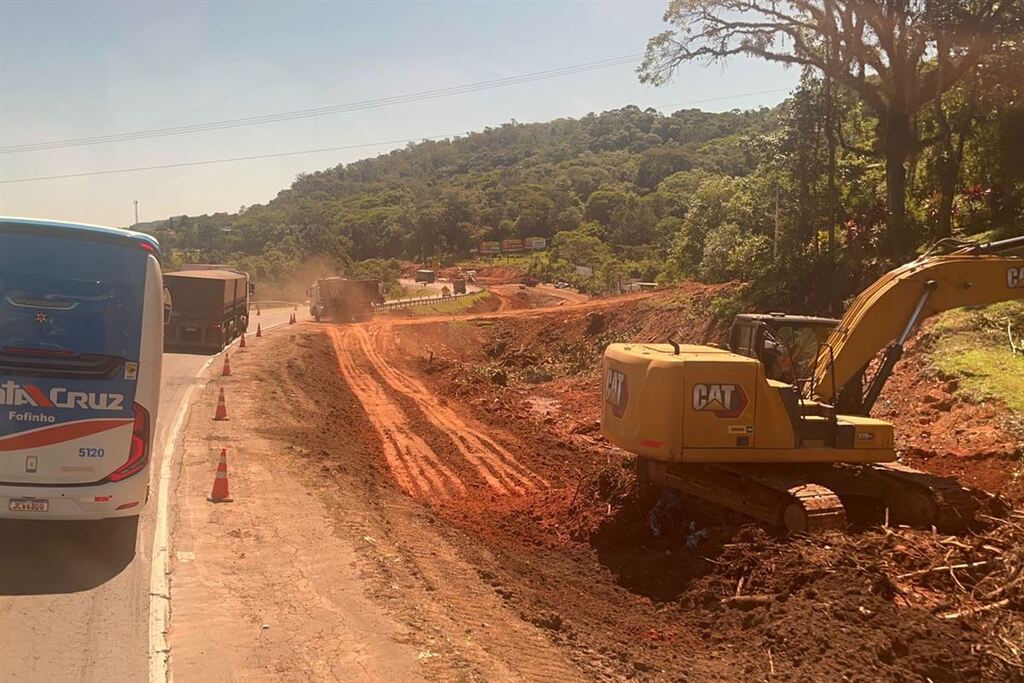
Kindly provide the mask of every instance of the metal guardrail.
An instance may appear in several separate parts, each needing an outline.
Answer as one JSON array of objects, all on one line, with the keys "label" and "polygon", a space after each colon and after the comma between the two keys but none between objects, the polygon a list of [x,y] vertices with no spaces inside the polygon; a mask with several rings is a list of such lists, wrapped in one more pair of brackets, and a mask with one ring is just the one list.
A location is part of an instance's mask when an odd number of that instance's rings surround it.
[{"label": "metal guardrail", "polygon": [[403,299],[372,306],[375,312],[380,311],[384,312],[392,310],[410,308],[455,300],[477,293],[476,291],[471,293],[457,294],[447,296],[427,297],[421,298]]}]

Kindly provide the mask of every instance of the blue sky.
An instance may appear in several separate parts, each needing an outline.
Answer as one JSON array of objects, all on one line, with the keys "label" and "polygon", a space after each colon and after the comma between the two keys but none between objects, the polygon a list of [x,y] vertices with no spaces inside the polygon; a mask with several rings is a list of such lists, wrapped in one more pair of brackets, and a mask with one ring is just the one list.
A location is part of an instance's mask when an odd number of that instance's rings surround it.
[{"label": "blue sky", "polygon": [[[334,105],[485,81],[643,52],[647,38],[664,29],[661,17],[667,2],[318,2],[23,2],[0,0],[0,147],[208,122]],[[798,71],[751,60],[735,60],[724,66],[686,66],[667,87],[640,85],[631,64],[476,93],[349,113],[265,125],[103,145],[0,155],[0,180],[255,155],[468,132],[511,120],[531,123],[634,104],[670,112],[693,101],[780,89],[775,92],[694,105],[709,111],[777,104],[797,81]],[[0,184],[0,212],[125,226],[132,221],[132,200],[138,200],[140,220],[238,209],[240,205],[266,202],[302,173],[382,153],[398,145],[383,146],[234,163],[35,182]]]}]

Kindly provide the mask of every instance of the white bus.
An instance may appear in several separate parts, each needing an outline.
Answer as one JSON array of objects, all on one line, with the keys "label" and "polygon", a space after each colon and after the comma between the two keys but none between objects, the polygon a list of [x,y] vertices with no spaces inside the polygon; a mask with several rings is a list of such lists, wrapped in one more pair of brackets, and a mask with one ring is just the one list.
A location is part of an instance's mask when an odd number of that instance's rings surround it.
[{"label": "white bus", "polygon": [[152,237],[127,230],[41,220],[0,217],[0,518],[78,520],[137,516],[146,502],[160,387],[163,339],[163,292],[158,243]]}]

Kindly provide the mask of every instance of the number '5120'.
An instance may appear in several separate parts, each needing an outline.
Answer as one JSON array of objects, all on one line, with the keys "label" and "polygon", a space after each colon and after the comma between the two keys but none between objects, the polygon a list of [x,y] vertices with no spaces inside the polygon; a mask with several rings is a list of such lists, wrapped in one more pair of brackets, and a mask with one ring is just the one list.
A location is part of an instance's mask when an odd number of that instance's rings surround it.
[{"label": "number '5120'", "polygon": [[105,453],[103,448],[79,448],[78,453],[79,457],[100,458],[104,457]]}]

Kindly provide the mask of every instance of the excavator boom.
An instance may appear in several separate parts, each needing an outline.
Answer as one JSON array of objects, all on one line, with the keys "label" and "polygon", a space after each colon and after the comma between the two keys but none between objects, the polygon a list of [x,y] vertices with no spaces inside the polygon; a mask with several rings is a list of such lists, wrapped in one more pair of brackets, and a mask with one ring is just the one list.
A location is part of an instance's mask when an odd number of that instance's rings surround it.
[{"label": "excavator boom", "polygon": [[879,351],[889,346],[891,353],[883,362],[880,376],[864,397],[864,414],[869,410],[890,370],[902,352],[902,345],[921,321],[939,312],[966,306],[981,305],[1024,298],[1024,258],[1000,255],[1003,251],[1024,247],[1024,236],[987,244],[964,246],[950,253],[924,256],[885,274],[857,297],[819,353],[812,389],[815,399],[827,403],[834,403],[845,385],[860,374]]}]

